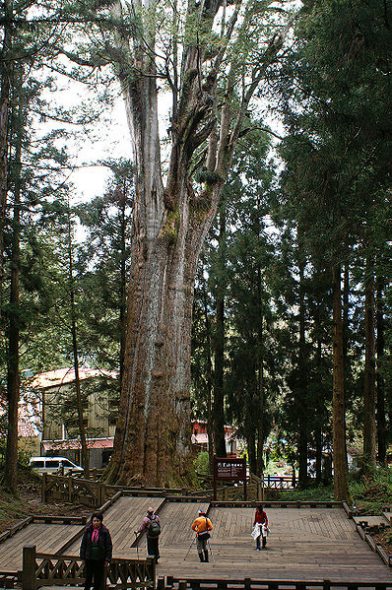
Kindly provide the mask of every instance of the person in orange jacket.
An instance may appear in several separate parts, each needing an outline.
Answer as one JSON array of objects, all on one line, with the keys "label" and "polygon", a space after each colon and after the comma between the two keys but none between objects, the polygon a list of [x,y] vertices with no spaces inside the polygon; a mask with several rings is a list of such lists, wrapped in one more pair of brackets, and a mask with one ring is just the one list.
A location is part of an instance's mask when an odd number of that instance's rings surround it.
[{"label": "person in orange jacket", "polygon": [[213,528],[211,520],[206,516],[206,512],[203,510],[199,510],[198,514],[198,518],[196,518],[192,524],[192,530],[196,532],[196,544],[199,557],[201,562],[209,562],[209,556],[207,546],[207,542],[210,537],[209,533]]}]

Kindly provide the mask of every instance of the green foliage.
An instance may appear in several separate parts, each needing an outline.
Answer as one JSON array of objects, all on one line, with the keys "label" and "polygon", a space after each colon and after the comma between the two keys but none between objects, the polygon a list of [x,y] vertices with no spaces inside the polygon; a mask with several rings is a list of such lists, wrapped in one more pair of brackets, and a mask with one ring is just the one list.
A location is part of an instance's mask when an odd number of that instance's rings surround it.
[{"label": "green foliage", "polygon": [[372,472],[372,476],[367,476],[361,477],[360,481],[354,481],[350,483],[350,490],[353,501],[360,513],[365,514],[381,514],[384,506],[392,504],[392,473],[390,468],[378,468]]},{"label": "green foliage", "polygon": [[389,527],[386,531],[381,534],[382,539],[385,544],[390,546],[392,550],[392,527]]},{"label": "green foliage", "polygon": [[291,490],[279,491],[279,499],[290,501],[307,501],[311,500],[316,501],[328,501],[333,500],[334,494],[332,486],[312,486],[302,490]]},{"label": "green foliage", "polygon": [[198,453],[197,457],[194,459],[193,464],[196,475],[196,477],[201,476],[201,477],[205,477],[209,475],[209,456],[208,452],[203,451]]}]

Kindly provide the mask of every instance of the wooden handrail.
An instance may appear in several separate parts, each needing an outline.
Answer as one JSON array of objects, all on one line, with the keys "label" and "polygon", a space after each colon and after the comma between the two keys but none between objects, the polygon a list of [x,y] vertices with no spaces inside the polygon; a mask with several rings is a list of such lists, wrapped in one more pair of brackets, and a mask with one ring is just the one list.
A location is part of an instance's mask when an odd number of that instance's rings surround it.
[{"label": "wooden handrail", "polygon": [[[73,556],[38,553],[34,545],[23,546],[23,569],[20,576],[23,590],[37,590],[38,587],[48,585],[61,585],[80,584],[84,582],[84,560]],[[155,587],[155,562],[154,558],[138,559],[130,559],[114,558],[110,563],[107,570],[107,577],[117,590]]]},{"label": "wooden handrail", "polygon": [[336,587],[340,590],[357,590],[360,588],[366,588],[370,590],[391,590],[392,584],[389,580],[373,582],[332,580],[327,579],[305,580],[257,580],[249,578],[239,579],[216,579],[204,578],[200,579],[190,578],[175,578],[170,576],[165,579],[160,577],[157,583],[157,590],[187,590],[187,588],[202,590],[204,589],[213,590],[284,590],[288,589],[307,590],[313,588],[320,588],[324,590],[330,590]]},{"label": "wooden handrail", "polygon": [[0,543],[4,541],[15,534],[22,529],[32,522],[32,516],[28,516],[18,523],[14,525],[5,531],[0,535]]}]

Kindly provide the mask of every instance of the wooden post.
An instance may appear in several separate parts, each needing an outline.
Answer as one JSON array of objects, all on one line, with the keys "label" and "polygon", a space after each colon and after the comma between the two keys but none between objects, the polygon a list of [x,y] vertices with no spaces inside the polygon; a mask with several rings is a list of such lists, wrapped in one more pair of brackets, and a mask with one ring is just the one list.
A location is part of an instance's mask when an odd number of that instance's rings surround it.
[{"label": "wooden post", "polygon": [[104,484],[100,483],[99,484],[99,495],[100,501],[99,506],[101,506],[105,503],[106,499],[106,487]]},{"label": "wooden post", "polygon": [[22,590],[36,590],[37,584],[35,571],[36,563],[36,545],[28,545],[23,547],[23,558],[22,581]]},{"label": "wooden post", "polygon": [[72,503],[73,497],[73,480],[71,476],[69,476],[67,483],[67,490],[68,502],[71,503]]},{"label": "wooden post", "polygon": [[47,475],[45,472],[42,477],[42,481],[41,496],[42,503],[46,503],[46,499],[47,483]]}]

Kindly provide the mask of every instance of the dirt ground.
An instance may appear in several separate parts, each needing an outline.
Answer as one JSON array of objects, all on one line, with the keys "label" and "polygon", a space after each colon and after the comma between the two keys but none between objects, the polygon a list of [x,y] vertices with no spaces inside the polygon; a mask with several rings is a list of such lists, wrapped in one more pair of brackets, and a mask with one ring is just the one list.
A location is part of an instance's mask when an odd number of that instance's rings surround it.
[{"label": "dirt ground", "polygon": [[67,504],[45,504],[41,502],[41,480],[39,476],[30,473],[22,472],[19,475],[18,495],[16,498],[8,494],[0,488],[0,534],[28,516],[36,514],[43,515],[82,516],[87,516],[91,514],[92,510],[81,505]]}]

